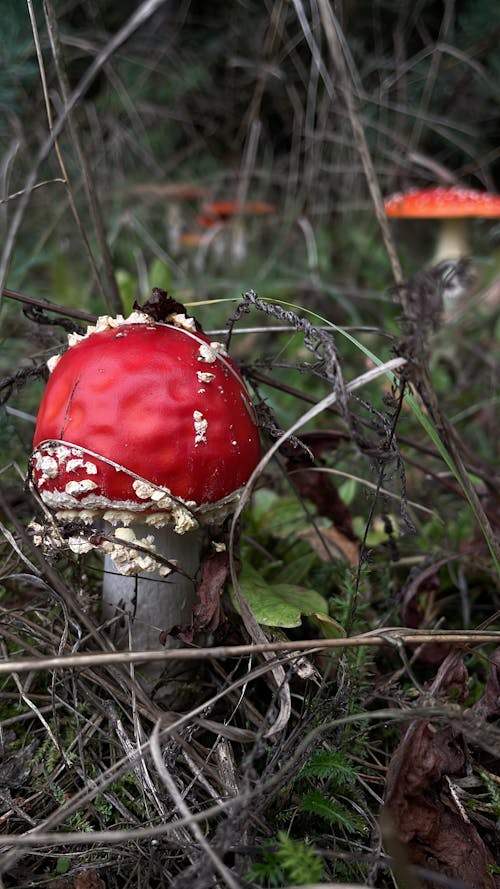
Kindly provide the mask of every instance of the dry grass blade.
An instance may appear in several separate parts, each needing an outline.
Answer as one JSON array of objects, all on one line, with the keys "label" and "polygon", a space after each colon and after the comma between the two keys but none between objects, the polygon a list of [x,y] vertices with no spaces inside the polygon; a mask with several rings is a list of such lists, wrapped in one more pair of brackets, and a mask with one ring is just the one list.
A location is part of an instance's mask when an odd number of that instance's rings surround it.
[{"label": "dry grass blade", "polygon": [[159,724],[156,724],[150,739],[150,749],[154,763],[159,775],[174,803],[176,808],[206,856],[207,859],[229,889],[238,889],[238,884],[233,878],[230,872],[210,845],[196,821],[191,821],[192,815],[163,759],[159,739]]},{"label": "dry grass blade", "polygon": [[[123,306],[114,271],[112,259],[108,244],[103,215],[93,179],[91,166],[84,148],[73,113],[68,115],[68,124],[78,160],[82,172],[84,185],[88,203],[104,269],[105,282],[106,286],[102,286],[97,269],[94,270],[97,275],[97,280],[103,301],[111,313],[117,314],[122,311]],[[44,0],[44,8],[46,24],[62,97],[66,106],[71,92],[59,34],[59,29],[56,14],[51,0]],[[89,245],[89,254],[92,256]]]},{"label": "dry grass blade", "polygon": [[[304,414],[293,424],[273,443],[251,475],[246,487],[236,509],[232,525],[233,541],[237,521],[246,505],[248,504],[254,485],[264,469],[286,440],[297,432],[313,419],[335,404],[338,398],[338,392],[331,392]],[[354,392],[378,378],[401,368],[406,364],[406,360],[396,358],[388,361],[366,372],[346,385],[346,393]],[[233,582],[237,579],[233,576]]]},{"label": "dry grass blade", "polygon": [[[51,179],[42,181],[37,183],[33,186],[31,190],[34,191],[45,186],[53,184],[66,184],[66,179],[56,177]],[[23,190],[20,190],[8,195],[0,200],[0,205],[16,199],[23,194]]]},{"label": "dry grass blade", "polygon": [[[234,557],[235,547],[235,537],[238,520],[249,501],[254,485],[264,469],[283,444],[288,439],[311,420],[333,405],[339,398],[339,390],[337,389],[328,395],[296,421],[285,433],[276,440],[252,473],[243,492],[234,514],[229,538],[231,559],[230,563],[232,583],[237,595],[245,627],[256,644],[267,642],[265,634],[248,605],[241,591]],[[372,369],[347,385],[341,395],[342,399],[348,393],[355,391],[382,375],[389,373],[403,366],[405,362],[398,359],[393,359],[380,367]],[[272,668],[277,687],[283,689],[284,694],[280,698],[280,712],[272,731],[278,733],[286,726],[290,713],[290,691],[284,683],[284,675],[282,669]],[[337,384],[342,388],[342,379]]]},{"label": "dry grass blade", "polygon": [[351,82],[351,77],[345,61],[345,38],[342,42],[340,38],[341,29],[330,4],[325,0],[317,0],[330,54],[334,65],[337,71],[341,90],[346,106],[353,133],[356,148],[359,153],[366,179],[374,205],[375,212],[382,234],[396,284],[401,283],[403,279],[403,275],[384,208],[382,194],[364,130],[356,109]]},{"label": "dry grass blade", "polygon": [[[402,284],[403,276],[384,209],[382,195],[362,124],[356,110],[352,86],[352,76],[347,67],[345,57],[346,43],[337,20],[327,0],[317,0],[330,54],[338,74],[341,88],[354,136],[355,144],[361,158],[365,175],[374,205],[376,215],[380,226],[396,284]],[[500,573],[500,544],[471,481],[465,469],[460,450],[460,441],[454,428],[449,424],[440,407],[428,372],[424,366],[422,373],[424,381],[425,392],[432,409],[433,418],[438,427],[438,432],[451,456],[456,474],[473,510],[486,539],[497,569]],[[403,287],[400,294],[402,307],[406,318],[411,318],[411,306],[408,300],[409,290]],[[300,0],[294,0],[296,6],[302,10]]]},{"label": "dry grass blade", "polygon": [[[73,140],[78,151],[81,168],[83,172],[88,194],[95,197],[90,202],[93,213],[95,229],[98,237],[107,275],[107,282],[111,299],[107,297],[108,289],[103,287],[96,260],[94,256],[77,206],[75,197],[58,139],[54,140],[54,148],[62,174],[69,204],[88,257],[103,303],[111,311],[120,312],[121,302],[112,270],[110,258],[101,217],[86,158],[82,150],[71,115],[69,115],[68,121]],[[28,0],[28,8],[36,51],[46,110],[49,132],[53,130],[53,118],[37,24],[32,2]],[[44,6],[52,49],[58,72],[63,100],[67,102],[69,90],[65,81],[55,19],[50,3],[46,2]]]},{"label": "dry grass blade", "polygon": [[39,167],[48,155],[67,122],[69,116],[74,108],[85,94],[98,74],[118,48],[146,21],[150,18],[157,9],[162,6],[165,0],[145,0],[98,54],[76,87],[69,96],[62,113],[54,122],[52,131],[43,143],[27,177],[21,197],[9,227],[0,259],[0,296],[3,291],[17,237],[30,199],[33,188],[36,184]]},{"label": "dry grass blade", "polygon": [[[333,468],[319,467],[314,467],[309,471],[320,473],[330,474],[349,479],[363,486],[372,490],[377,490],[382,495],[401,502],[401,496],[387,489],[378,487],[375,483],[371,482],[364,478],[339,470]],[[414,501],[408,500],[407,505],[412,507],[417,510],[433,515],[437,518],[439,518],[435,510],[430,509],[421,504]],[[293,475],[293,470],[291,474]]]}]

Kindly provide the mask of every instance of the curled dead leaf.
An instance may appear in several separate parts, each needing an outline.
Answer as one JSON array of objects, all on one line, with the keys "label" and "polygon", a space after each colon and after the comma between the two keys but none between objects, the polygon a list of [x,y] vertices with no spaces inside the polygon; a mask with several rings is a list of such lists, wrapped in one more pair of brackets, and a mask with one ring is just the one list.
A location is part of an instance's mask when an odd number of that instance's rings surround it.
[{"label": "curled dead leaf", "polygon": [[[409,863],[436,872],[436,881],[427,878],[424,883],[426,889],[439,889],[445,876],[458,880],[474,889],[500,889],[500,875],[494,873],[495,859],[466,812],[454,787],[453,778],[464,776],[466,767],[466,757],[461,729],[450,725],[443,728],[437,728],[428,721],[419,719],[412,722],[407,729],[389,764],[381,830],[387,835],[387,846],[389,853],[395,838],[398,853],[402,849]],[[451,652],[441,666],[428,692],[434,697],[441,696],[453,689],[463,698],[467,688],[467,672],[460,652]],[[489,709],[490,703],[483,703]]]},{"label": "curled dead leaf", "polygon": [[335,527],[321,528],[319,531],[314,528],[308,528],[298,534],[301,538],[306,540],[309,544],[318,554],[323,561],[328,561],[332,558],[336,559],[340,558],[346,561],[350,566],[355,566],[359,563],[360,549],[359,542],[348,538],[342,531]]},{"label": "curled dead leaf", "polygon": [[160,635],[160,643],[165,644],[167,636],[171,636],[184,642],[192,642],[198,633],[203,631],[214,632],[224,618],[221,603],[221,594],[229,572],[229,558],[227,552],[218,552],[206,558],[203,562],[201,568],[201,581],[197,591],[197,601],[193,611],[193,618],[191,624],[177,626],[165,629]]}]

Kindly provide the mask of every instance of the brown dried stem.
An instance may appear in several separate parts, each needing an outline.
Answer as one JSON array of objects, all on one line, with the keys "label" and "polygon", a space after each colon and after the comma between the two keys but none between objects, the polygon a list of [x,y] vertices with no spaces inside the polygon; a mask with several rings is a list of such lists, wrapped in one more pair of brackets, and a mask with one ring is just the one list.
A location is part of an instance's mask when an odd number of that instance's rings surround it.
[{"label": "brown dried stem", "polygon": [[[82,174],[86,194],[90,212],[101,254],[104,270],[106,288],[102,287],[98,270],[91,249],[77,215],[80,231],[84,239],[103,300],[109,311],[115,314],[122,312],[122,302],[115,275],[111,256],[107,240],[103,216],[97,194],[90,165],[81,140],[73,113],[69,113],[67,122]],[[51,0],[44,0],[44,13],[54,61],[62,97],[67,106],[70,90],[64,57],[60,40],[57,17]],[[67,175],[63,167],[61,167],[67,182]]]}]

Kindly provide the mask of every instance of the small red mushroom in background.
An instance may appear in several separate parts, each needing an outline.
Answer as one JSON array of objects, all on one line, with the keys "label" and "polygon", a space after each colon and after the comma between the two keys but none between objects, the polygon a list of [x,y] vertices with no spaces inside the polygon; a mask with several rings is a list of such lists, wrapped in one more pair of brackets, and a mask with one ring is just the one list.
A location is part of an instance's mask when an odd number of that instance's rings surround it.
[{"label": "small red mushroom in background", "polygon": [[[230,253],[232,260],[236,263],[242,262],[246,255],[246,244],[244,219],[260,216],[268,216],[276,213],[276,206],[260,201],[244,201],[218,200],[203,205],[201,211],[194,219],[195,224],[210,234],[216,247],[219,234],[230,224],[231,226]],[[220,257],[224,254],[226,245],[223,240],[219,239]]]},{"label": "small red mushroom in background", "polygon": [[181,244],[182,230],[186,220],[186,206],[208,198],[211,193],[209,189],[196,183],[187,182],[183,183],[172,182],[137,183],[132,189],[134,193],[150,203],[159,201],[165,207],[166,219],[166,231],[168,247],[172,255],[176,255],[180,252]]},{"label": "small red mushroom in background", "polygon": [[456,260],[469,256],[468,227],[467,220],[472,217],[495,218],[500,217],[500,195],[456,186],[447,187],[442,186],[422,189],[414,189],[389,196],[384,203],[387,216],[391,218],[434,219],[441,219],[440,233],[432,263],[434,265],[445,260]]},{"label": "small red mushroom in background", "polygon": [[200,226],[207,228],[222,222],[227,222],[238,216],[254,216],[271,215],[276,212],[276,207],[269,203],[258,201],[250,201],[242,202],[226,200],[220,200],[204,204],[202,208],[202,213],[197,216],[195,220]]},{"label": "small red mushroom in background", "polygon": [[205,266],[207,254],[212,244],[213,238],[212,232],[208,231],[203,232],[193,231],[185,231],[180,234],[179,239],[179,244],[185,254],[189,256],[193,263],[193,267],[197,272],[201,273]]},{"label": "small red mushroom in background", "polygon": [[[255,411],[239,371],[219,343],[211,342],[173,300],[157,289],[153,295],[163,300],[164,321],[154,320],[146,305],[126,319],[103,317],[82,336],[70,334],[68,350],[50,364],[51,374],[39,407],[31,461],[31,482],[45,505],[66,528],[66,543],[79,554],[95,548],[107,555],[103,590],[105,617],[111,618],[118,610],[129,614],[133,649],[158,648],[160,631],[189,621],[195,599],[196,579],[205,528],[219,528],[234,509],[243,488],[261,456]],[[169,570],[175,562],[180,570]]]}]

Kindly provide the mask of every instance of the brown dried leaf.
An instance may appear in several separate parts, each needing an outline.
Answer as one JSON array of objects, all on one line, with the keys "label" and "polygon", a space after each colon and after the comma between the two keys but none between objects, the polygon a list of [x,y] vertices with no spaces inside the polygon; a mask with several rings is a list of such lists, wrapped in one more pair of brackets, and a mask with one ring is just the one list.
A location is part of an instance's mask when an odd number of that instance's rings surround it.
[{"label": "brown dried leaf", "polygon": [[[458,879],[474,889],[500,889],[500,876],[488,872],[489,866],[494,864],[494,858],[466,813],[453,789],[450,777],[464,775],[466,762],[461,732],[452,726],[438,730],[425,720],[415,720],[410,725],[392,758],[388,769],[384,809],[384,818],[401,843],[410,863],[435,871],[438,875]],[[446,657],[429,689],[433,698],[454,690],[463,699],[467,693],[467,673],[461,652],[453,651]],[[424,885],[430,889],[436,889],[443,884],[427,880]],[[495,680],[491,679],[491,688],[495,691]]]},{"label": "brown dried leaf", "polygon": [[306,540],[309,544],[318,554],[323,561],[328,561],[332,556],[335,558],[343,557],[348,564],[355,567],[359,561],[360,549],[359,542],[351,540],[335,527],[329,528],[322,528],[320,532],[313,528],[304,529],[298,536]]},{"label": "brown dried leaf", "polygon": [[48,889],[105,889],[105,884],[96,870],[91,867],[74,876],[58,878],[48,884]]},{"label": "brown dried leaf", "polygon": [[433,698],[444,695],[451,691],[455,694],[455,699],[465,700],[469,691],[468,686],[468,673],[464,662],[462,653],[458,650],[452,650],[445,658],[440,666],[434,679],[429,686],[429,692]]},{"label": "brown dried leaf", "polygon": [[160,635],[160,643],[165,645],[166,637],[169,635],[184,642],[192,642],[196,635],[202,631],[214,632],[224,618],[221,603],[221,594],[229,572],[229,560],[227,552],[220,552],[207,557],[203,562],[201,568],[201,581],[197,593],[197,602],[193,610],[192,624],[180,625],[164,630]]},{"label": "brown dried leaf", "polygon": [[[448,877],[462,881],[473,889],[500,889],[500,877],[488,872],[489,866],[496,864],[494,858],[465,812],[453,790],[449,776],[463,775],[465,771],[465,756],[460,732],[452,727],[437,730],[428,722],[419,719],[409,726],[389,765],[383,817],[391,824],[404,848],[409,862]],[[436,889],[443,884],[427,879],[424,885],[429,889]]]},{"label": "brown dried leaf", "polygon": [[[445,557],[412,573],[401,594],[402,604],[402,622],[404,626],[417,629],[427,625],[432,618],[433,605],[440,589],[439,570],[450,561],[452,557]],[[441,663],[450,650],[450,646],[434,643],[429,643],[419,646],[418,660],[430,664]],[[425,608],[421,603],[425,601]]]},{"label": "brown dried leaf", "polygon": [[287,470],[290,474],[294,486],[301,496],[315,504],[319,515],[329,518],[333,523],[338,531],[342,533],[348,540],[355,541],[356,537],[352,525],[352,518],[349,510],[342,500],[335,486],[327,475],[322,472],[316,472],[312,467],[302,468],[299,463],[306,462],[307,457],[300,459],[287,459]]},{"label": "brown dried leaf", "polygon": [[468,716],[474,717],[480,724],[495,718],[500,717],[500,647],[493,654],[490,661],[490,666],[487,680],[483,694],[479,700],[469,709]]},{"label": "brown dried leaf", "polygon": [[[158,287],[153,287],[151,295],[146,302],[141,306],[136,300],[133,305],[133,310],[147,314],[153,321],[160,322],[167,322],[171,319],[173,315],[180,314],[189,316],[184,305],[173,298],[164,290]],[[199,331],[201,329],[194,318],[196,327]]]},{"label": "brown dried leaf", "polygon": [[421,802],[415,812],[411,811],[419,794],[436,785],[446,775],[457,775],[462,773],[465,762],[464,752],[459,742],[460,736],[459,732],[451,727],[436,730],[428,721],[416,720],[411,723],[390,762],[388,770],[385,803],[392,809],[398,809],[400,817],[395,822],[399,824],[401,840],[407,841],[414,835],[418,820],[415,816],[417,812],[422,818],[427,810],[432,813],[436,809],[431,796]]}]

